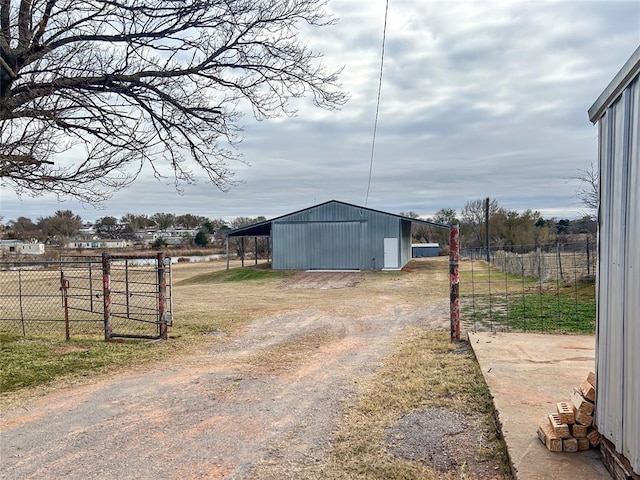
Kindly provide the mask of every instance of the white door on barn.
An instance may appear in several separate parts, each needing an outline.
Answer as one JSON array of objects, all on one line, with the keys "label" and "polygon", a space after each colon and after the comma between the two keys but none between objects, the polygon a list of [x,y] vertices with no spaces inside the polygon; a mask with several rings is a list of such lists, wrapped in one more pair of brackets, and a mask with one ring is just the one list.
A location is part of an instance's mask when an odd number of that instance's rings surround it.
[{"label": "white door on barn", "polygon": [[384,269],[395,269],[399,268],[399,248],[398,250],[399,238],[384,238]]}]

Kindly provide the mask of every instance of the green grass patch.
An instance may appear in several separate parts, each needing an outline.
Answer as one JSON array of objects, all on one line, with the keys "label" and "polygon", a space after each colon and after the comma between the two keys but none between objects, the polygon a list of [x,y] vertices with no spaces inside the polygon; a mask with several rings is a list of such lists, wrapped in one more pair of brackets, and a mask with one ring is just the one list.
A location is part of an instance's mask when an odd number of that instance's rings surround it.
[{"label": "green grass patch", "polygon": [[532,288],[518,294],[505,295],[505,293],[490,295],[486,294],[476,295],[471,299],[465,299],[461,314],[467,323],[474,322],[481,327],[491,327],[503,330],[579,333],[591,334],[595,332],[596,309],[595,290],[591,282],[572,286]]},{"label": "green grass patch", "polygon": [[235,268],[227,270],[222,270],[196,275],[175,283],[174,286],[212,283],[233,282],[284,278],[291,275],[291,271],[271,270],[271,264],[267,263],[249,267]]},{"label": "green grass patch", "polygon": [[0,392],[7,393],[21,389],[45,384],[61,377],[83,375],[113,367],[148,361],[160,355],[162,350],[166,348],[166,343],[151,343],[147,341],[130,341],[119,343],[85,339],[68,341],[42,338],[33,339],[3,334],[0,338]]}]

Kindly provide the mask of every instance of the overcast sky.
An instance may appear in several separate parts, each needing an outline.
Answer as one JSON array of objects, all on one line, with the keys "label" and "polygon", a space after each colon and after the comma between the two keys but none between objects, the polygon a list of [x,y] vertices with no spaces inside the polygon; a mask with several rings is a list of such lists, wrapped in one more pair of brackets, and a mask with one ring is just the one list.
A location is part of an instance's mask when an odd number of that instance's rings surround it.
[{"label": "overcast sky", "polygon": [[[428,217],[443,206],[460,210],[467,201],[488,196],[497,199],[502,206],[514,210],[538,210],[546,217],[578,217],[583,210],[575,196],[577,182],[568,180],[597,160],[597,128],[590,124],[586,112],[640,43],[640,0],[614,1],[478,1],[390,0],[380,112],[368,207],[390,212],[413,211]],[[338,24],[308,34],[310,45],[324,54],[324,63],[333,68],[345,67],[340,81],[351,99],[340,111],[320,111],[307,101],[299,103],[298,117],[257,122],[250,116],[244,116],[244,139],[239,149],[248,165],[232,164],[240,184],[225,193],[202,181],[178,194],[170,181],[161,182],[143,174],[132,186],[115,194],[101,210],[69,200],[59,203],[55,197],[19,198],[8,187],[0,187],[1,210],[5,222],[23,215],[34,219],[52,214],[57,210],[69,208],[86,220],[129,213],[190,213],[216,218],[263,215],[270,218],[332,199],[365,205],[378,84],[385,1],[381,0],[329,0],[329,8],[339,19]]]}]

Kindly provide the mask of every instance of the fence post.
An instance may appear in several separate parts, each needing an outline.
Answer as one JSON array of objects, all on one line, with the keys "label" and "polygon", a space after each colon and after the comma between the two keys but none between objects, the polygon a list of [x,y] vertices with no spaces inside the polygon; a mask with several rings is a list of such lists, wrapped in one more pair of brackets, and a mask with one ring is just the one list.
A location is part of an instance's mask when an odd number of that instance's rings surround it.
[{"label": "fence post", "polygon": [[126,306],[126,310],[127,318],[130,318],[130,302],[129,297],[130,299],[129,288],[129,270],[128,259],[125,259],[125,290]]},{"label": "fence post", "polygon": [[65,337],[68,342],[70,339],[70,326],[69,319],[68,296],[69,281],[64,276],[64,274],[61,270],[61,282],[60,289],[62,293],[63,297],[63,302],[65,322]]},{"label": "fence post", "polygon": [[460,247],[459,242],[459,225],[450,225],[449,243],[450,257],[449,261],[450,271],[450,311],[451,341],[460,341],[460,317],[459,294],[459,251]]},{"label": "fence post", "polygon": [[103,307],[104,319],[105,341],[109,341],[111,338],[111,287],[110,282],[111,278],[110,273],[110,255],[106,252],[102,254],[103,285]]},{"label": "fence post", "polygon": [[229,246],[229,240],[228,236],[225,236],[225,240],[226,258],[226,270],[229,270],[230,268]]},{"label": "fence post", "polygon": [[159,328],[160,338],[166,341],[167,337],[166,305],[166,280],[165,276],[164,253],[157,253],[157,270],[158,292],[158,308]]},{"label": "fence post", "polygon": [[559,240],[558,239],[556,243],[557,261],[559,272],[559,276],[562,281],[563,279],[563,275],[562,262],[560,244]]},{"label": "fence post", "polygon": [[92,268],[92,264],[91,260],[88,261],[89,273],[89,291],[90,311],[94,313],[93,298],[93,287]]},{"label": "fence post", "polygon": [[19,300],[20,316],[22,328],[23,336],[26,336],[26,332],[24,314],[23,304],[22,279],[22,271],[20,268],[18,271]]},{"label": "fence post", "polygon": [[587,275],[588,279],[591,275],[590,260],[590,244],[589,239],[587,236],[586,243],[586,248],[587,268]]}]

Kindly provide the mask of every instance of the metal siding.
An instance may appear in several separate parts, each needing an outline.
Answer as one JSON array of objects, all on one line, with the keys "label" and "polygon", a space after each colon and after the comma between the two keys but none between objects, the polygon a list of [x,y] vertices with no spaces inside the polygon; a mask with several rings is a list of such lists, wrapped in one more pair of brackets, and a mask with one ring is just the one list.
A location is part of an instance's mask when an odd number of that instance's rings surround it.
[{"label": "metal siding", "polygon": [[[281,217],[273,222],[272,232],[273,240],[273,269],[341,268],[380,269],[384,268],[384,251],[383,238],[388,237],[400,238],[401,230],[400,224],[401,219],[392,215],[344,204],[332,202]],[[322,246],[316,239],[322,238]],[[342,222],[345,226],[339,227]]]},{"label": "metal siding", "polygon": [[400,247],[401,251],[400,262],[400,268],[406,265],[412,256],[411,243],[412,240],[411,235],[411,222],[402,220],[401,223],[401,232]]},{"label": "metal siding", "polygon": [[415,246],[415,245],[411,247],[412,249],[412,258],[423,258],[438,257],[440,249],[439,247],[429,246]]},{"label": "metal siding", "polygon": [[308,253],[308,242],[307,238],[308,232],[306,224],[296,224],[274,223],[272,227],[272,267],[274,270],[293,269],[307,269]]},{"label": "metal siding", "polygon": [[606,150],[605,167],[607,171],[607,177],[604,186],[604,202],[603,216],[607,219],[608,227],[604,245],[609,249],[607,263],[601,265],[607,272],[607,308],[605,312],[606,324],[606,341],[600,354],[605,355],[602,376],[606,385],[599,385],[598,391],[601,397],[598,403],[598,426],[603,434],[616,445],[620,445],[622,438],[622,391],[623,353],[621,348],[623,337],[622,304],[622,281],[621,270],[624,252],[622,241],[623,237],[623,210],[620,206],[624,180],[622,176],[623,167],[622,156],[622,130],[620,123],[622,119],[622,104],[618,101],[608,111],[605,127],[608,134]]},{"label": "metal siding", "polygon": [[640,303],[639,295],[640,289],[640,122],[640,81],[637,76],[608,109],[599,121],[601,202],[600,211],[600,249],[598,273],[597,375],[598,382],[596,422],[600,430],[630,462],[635,472],[640,472]]},{"label": "metal siding", "polygon": [[623,442],[621,446],[622,453],[627,457],[636,472],[640,474],[640,297],[640,249],[638,245],[640,236],[640,77],[636,77],[636,81],[627,88],[629,97],[627,114],[628,154],[628,176],[627,213],[626,258],[624,304],[624,353],[623,428]]},{"label": "metal siding", "polygon": [[308,223],[309,233],[308,237],[309,243],[309,269],[360,269],[360,239],[361,221],[347,222],[334,222]]},{"label": "metal siding", "polygon": [[384,238],[400,238],[400,227],[398,218],[388,215],[384,215],[373,212],[364,212],[368,222],[368,234],[366,238],[363,238],[363,247],[371,259],[372,268],[378,270],[384,268]]}]

